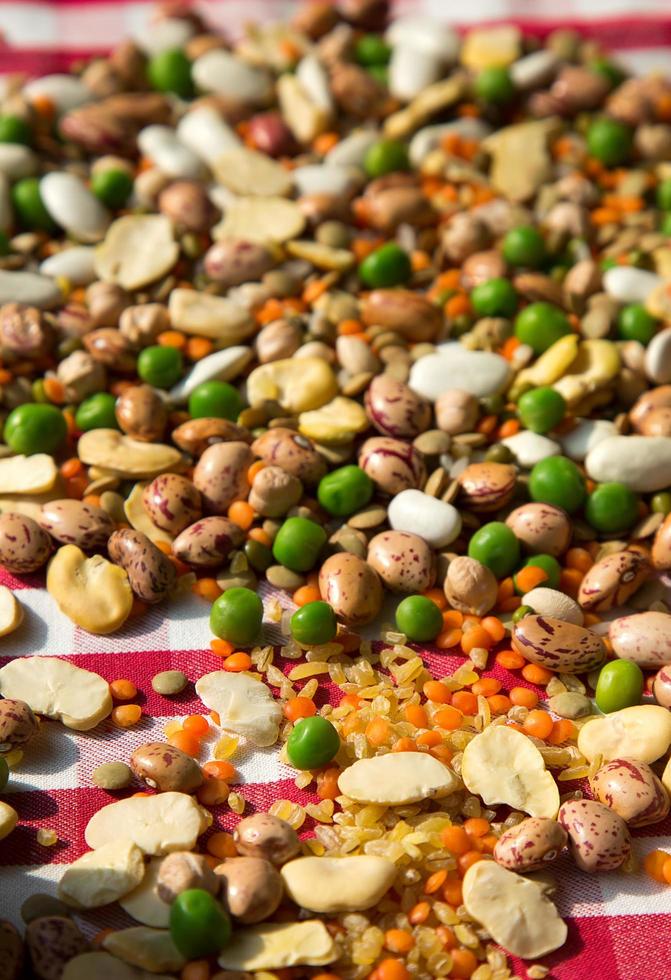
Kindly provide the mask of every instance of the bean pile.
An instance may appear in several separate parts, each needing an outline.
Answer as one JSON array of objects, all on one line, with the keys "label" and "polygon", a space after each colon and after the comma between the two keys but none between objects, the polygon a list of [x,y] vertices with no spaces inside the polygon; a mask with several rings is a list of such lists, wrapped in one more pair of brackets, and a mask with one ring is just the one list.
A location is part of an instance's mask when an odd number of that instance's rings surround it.
[{"label": "bean pile", "polygon": [[[567,935],[548,878],[525,877],[568,853],[582,873],[636,871],[629,830],[662,822],[671,807],[671,613],[663,577],[671,566],[671,84],[665,77],[632,78],[593,44],[565,30],[540,43],[511,25],[474,29],[461,38],[442,24],[408,16],[390,23],[386,0],[317,1],[300,8],[291,24],[256,26],[235,44],[212,31],[188,5],[160,8],[152,31],[65,75],[6,82],[0,102],[0,562],[12,576],[38,574],[63,615],[92,634],[112,634],[160,602],[166,612],[189,591],[211,604],[212,651],[222,664],[200,678],[165,669],[151,680],[155,693],[169,700],[193,683],[204,712],[169,722],[164,737],[94,770],[93,782],[111,798],[87,823],[87,853],[65,869],[56,896],[34,895],[24,904],[25,940],[10,923],[0,923],[1,976],[17,980],[25,958],[38,980],[175,978],[183,980],[425,980],[435,977],[505,980],[514,976],[506,953],[529,961],[525,976],[540,980],[550,969],[536,960],[562,947]],[[44,716],[83,733],[107,720],[124,729],[142,720],[142,694],[128,678],[106,679],[53,655],[9,659],[0,670],[0,792],[8,792]],[[305,806],[283,799],[250,816],[237,790],[236,753],[271,745],[318,801]],[[116,902],[136,924],[86,938],[76,918]],[[16,593],[1,586],[0,637],[20,628],[24,612]],[[644,869],[661,887],[671,883],[671,853],[647,853]],[[19,815],[1,801],[0,838],[14,831]],[[224,811],[243,817],[232,834],[211,826]],[[264,618],[285,636],[281,650],[264,641]],[[444,668],[429,672],[415,644],[427,645]],[[42,828],[38,843],[53,846],[58,835]]]}]

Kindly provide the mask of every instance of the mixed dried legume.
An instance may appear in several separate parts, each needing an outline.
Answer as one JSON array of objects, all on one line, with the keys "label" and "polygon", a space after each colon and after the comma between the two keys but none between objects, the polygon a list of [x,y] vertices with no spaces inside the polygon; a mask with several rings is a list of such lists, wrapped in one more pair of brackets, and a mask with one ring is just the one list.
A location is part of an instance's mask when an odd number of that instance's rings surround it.
[{"label": "mixed dried legume", "polygon": [[[629,78],[603,51],[570,32],[555,32],[542,44],[511,26],[473,29],[462,40],[446,26],[407,16],[389,24],[386,0],[317,1],[300,8],[291,24],[258,26],[233,45],[179,3],[159,12],[159,45],[145,37],[35,87],[10,78],[0,106],[0,561],[9,576],[40,572],[60,613],[93,634],[111,634],[190,593],[207,609],[220,669],[192,678],[169,663],[150,682],[156,697],[177,698],[192,681],[204,712],[169,721],[162,735],[94,769],[92,784],[114,795],[87,823],[87,851],[61,877],[58,899],[35,895],[24,905],[25,941],[9,923],[0,923],[0,944],[13,979],[25,954],[40,980],[169,975],[191,980],[312,976],[321,980],[404,980],[443,977],[501,980],[514,976],[505,952],[532,961],[563,946],[567,933],[548,884],[523,874],[548,868],[567,848],[580,872],[635,872],[629,829],[663,821],[671,804],[671,615],[663,575],[671,569],[671,226],[671,84],[663,77]],[[12,658],[0,668],[0,790],[7,795],[43,716],[85,733],[108,717],[119,730],[139,725],[145,694],[128,678],[104,678],[53,655]],[[235,761],[252,746],[272,750],[316,803],[275,799],[266,812],[247,814]],[[118,902],[136,925],[84,938],[77,913]],[[16,631],[24,618],[19,593],[0,587],[0,636]],[[659,884],[671,884],[671,852],[647,853],[643,870]],[[20,815],[1,801],[0,838],[12,834]],[[226,811],[240,818],[232,835],[211,825]],[[283,634],[281,650],[268,643],[263,619]],[[41,827],[38,844],[52,847],[58,834]]]}]

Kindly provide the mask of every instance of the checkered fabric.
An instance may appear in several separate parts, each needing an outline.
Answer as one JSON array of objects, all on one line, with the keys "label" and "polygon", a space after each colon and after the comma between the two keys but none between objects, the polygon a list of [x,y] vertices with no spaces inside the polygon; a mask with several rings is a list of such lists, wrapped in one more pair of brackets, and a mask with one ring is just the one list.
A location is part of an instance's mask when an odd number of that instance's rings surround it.
[{"label": "checkered fabric", "polygon": [[[100,674],[110,681],[120,677],[130,678],[142,693],[143,721],[135,728],[121,731],[106,721],[91,733],[78,733],[46,720],[3,796],[19,812],[19,827],[0,844],[0,917],[19,923],[21,902],[35,891],[53,892],[64,866],[85,852],[84,829],[91,815],[114,797],[92,785],[91,773],[101,762],[127,758],[137,745],[161,735],[166,722],[174,718],[203,710],[191,683],[180,697],[167,699],[153,692],[150,679],[160,670],[182,669],[192,682],[221,664],[209,649],[208,605],[193,596],[153,609],[110,637],[95,637],[76,627],[59,612],[40,575],[17,578],[0,571],[0,582],[16,590],[27,614],[19,630],[0,641],[0,667],[16,656],[57,655]],[[671,976],[671,887],[655,883],[641,873],[631,876],[615,873],[591,876],[578,872],[566,856],[557,867],[559,910],[569,921],[569,940],[563,949],[546,959],[555,980],[669,980]],[[502,0],[470,0],[466,6],[446,0],[398,0],[398,13],[420,11],[459,24],[512,19],[540,37],[561,26],[575,27],[617,51],[622,60],[638,70],[668,70],[671,41],[671,4],[666,0]],[[71,62],[100,52],[141,28],[151,14],[152,4],[111,0],[53,0],[38,2],[0,2],[0,71],[35,75],[64,70]],[[246,812],[266,808],[277,798],[316,803],[316,795],[295,789],[293,771],[279,762],[277,748],[253,749],[243,743],[234,760],[241,777],[239,791],[246,801]],[[278,0],[205,0],[198,6],[214,24],[233,35],[250,20],[285,19],[294,4]],[[659,846],[671,850],[671,819],[633,833],[638,857]],[[123,912],[104,910],[82,917],[83,926],[90,934],[103,927],[131,924]],[[436,678],[457,668],[462,659],[428,650],[422,656]],[[215,809],[215,827],[230,829],[237,818],[223,806]],[[59,842],[53,847],[40,846],[35,835],[40,827],[56,830]],[[505,688],[527,683],[499,667],[487,673],[501,680]],[[322,685],[321,695],[337,701],[338,689]],[[267,624],[267,642],[277,641],[276,628]],[[515,961],[515,968],[525,978],[524,964]],[[313,824],[307,820],[302,832],[309,836]],[[277,664],[289,671],[291,662]]]}]

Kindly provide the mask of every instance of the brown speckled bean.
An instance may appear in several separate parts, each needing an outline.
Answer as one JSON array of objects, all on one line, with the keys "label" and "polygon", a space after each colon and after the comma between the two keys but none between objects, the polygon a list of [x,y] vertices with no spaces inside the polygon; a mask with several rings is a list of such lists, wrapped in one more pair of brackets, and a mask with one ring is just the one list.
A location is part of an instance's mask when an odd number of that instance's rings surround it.
[{"label": "brown speckled bean", "polygon": [[47,916],[31,921],[26,929],[25,939],[32,968],[37,980],[60,980],[64,967],[69,960],[89,949],[88,943],[73,920],[62,916]]},{"label": "brown speckled bean", "polygon": [[32,518],[13,512],[0,514],[0,562],[8,571],[19,574],[31,573],[44,565],[49,557],[52,547],[49,535]]},{"label": "brown speckled bean", "polygon": [[568,838],[566,831],[557,821],[544,817],[530,817],[503,833],[496,843],[493,855],[495,860],[505,868],[521,873],[541,869],[557,859],[566,845]]},{"label": "brown speckled bean", "polygon": [[553,670],[573,674],[593,670],[602,663],[606,655],[605,646],[598,635],[586,628],[548,617],[530,615],[525,617],[514,626],[512,636],[512,646],[529,660]]},{"label": "brown speckled bean", "polygon": [[115,414],[120,428],[128,435],[137,440],[149,442],[161,441],[167,421],[167,410],[165,404],[154,387],[147,384],[130,386],[119,398],[115,408]]},{"label": "brown speckled bean", "polygon": [[594,564],[586,573],[582,581],[578,593],[577,600],[582,609],[600,613],[625,604],[630,597],[637,591],[650,575],[652,570],[646,558],[637,552],[623,551],[607,556]]},{"label": "brown speckled bean", "polygon": [[209,568],[219,568],[231,551],[241,545],[245,535],[239,527],[226,518],[218,516],[204,518],[183,530],[173,543],[173,552],[178,559],[196,567]]},{"label": "brown speckled bean", "polygon": [[425,467],[421,456],[411,444],[399,440],[386,437],[373,437],[365,441],[360,450],[358,460],[359,466],[374,482],[382,493],[393,495],[407,489],[421,489],[426,479]]},{"label": "brown speckled bean", "polygon": [[278,427],[269,430],[254,441],[251,448],[254,454],[269,464],[274,464],[301,480],[305,484],[312,485],[318,482],[326,474],[327,468],[326,461],[314,447],[310,439],[288,428]]},{"label": "brown speckled bean", "polygon": [[157,891],[160,898],[169,905],[184,890],[195,888],[203,889],[215,895],[219,892],[220,880],[208,863],[204,855],[194,853],[178,851],[170,854],[162,861],[157,878]]},{"label": "brown speckled bean", "polygon": [[667,612],[651,611],[621,617],[612,621],[609,628],[609,638],[616,656],[636,663],[643,669],[656,669],[671,662],[671,616]]},{"label": "brown speckled bean", "polygon": [[7,753],[16,746],[26,744],[39,730],[39,724],[31,708],[23,701],[3,697],[0,701],[0,753]]},{"label": "brown speckled bean", "polygon": [[209,447],[218,443],[236,441],[251,442],[251,437],[247,430],[225,419],[203,417],[205,418],[190,419],[172,431],[172,439],[179,448],[195,457],[199,457]]},{"label": "brown speckled bean", "polygon": [[671,667],[664,666],[656,673],[653,683],[652,692],[658,704],[664,707],[671,709]]},{"label": "brown speckled bean", "polygon": [[506,519],[506,524],[511,528],[526,550],[532,554],[549,554],[555,557],[562,555],[569,546],[572,534],[571,522],[567,514],[559,508],[549,504],[534,502],[522,505],[511,512]]},{"label": "brown speckled bean", "polygon": [[262,857],[276,865],[282,865],[300,852],[300,843],[296,832],[289,824],[269,813],[257,813],[240,821],[233,834],[235,844],[240,854],[252,857]]},{"label": "brown speckled bean", "polygon": [[65,544],[74,544],[86,551],[93,551],[104,547],[108,539],[114,530],[115,525],[111,518],[102,508],[73,499],[62,499],[43,504],[40,520],[41,526],[56,540]]},{"label": "brown speckled bean", "polygon": [[430,588],[435,580],[435,564],[432,550],[423,538],[409,532],[397,531],[385,531],[376,535],[369,543],[367,561],[380,576],[385,585],[395,593],[421,593]]},{"label": "brown speckled bean", "polygon": [[342,552],[331,556],[324,562],[319,574],[319,587],[322,598],[332,606],[337,616],[349,625],[358,626],[371,622],[380,611],[383,598],[383,589],[377,572],[366,562],[350,553]]},{"label": "brown speckled bean", "polygon": [[243,924],[252,924],[268,918],[279,906],[283,893],[283,881],[273,864],[263,858],[246,856],[228,858],[214,869],[216,874],[222,879],[222,897],[231,915]]},{"label": "brown speckled bean", "polygon": [[249,446],[244,442],[233,441],[214,445],[204,451],[194,470],[193,477],[194,486],[201,492],[205,511],[211,514],[224,514],[234,500],[247,497],[249,487],[247,472],[254,458]]},{"label": "brown speckled bean", "polygon": [[656,823],[664,819],[671,809],[671,802],[664,786],[648,764],[636,760],[620,758],[611,760],[602,766],[590,780],[592,791],[598,800],[613,810],[628,824],[633,827],[638,827]]},{"label": "brown speckled bean", "polygon": [[143,495],[143,505],[148,515],[156,526],[176,535],[199,519],[202,511],[200,494],[191,481],[182,475],[169,473],[158,476],[146,486]]},{"label": "brown speckled bean", "polygon": [[470,464],[463,471],[458,478],[461,500],[465,507],[474,512],[484,512],[501,509],[511,500],[515,490],[517,471],[515,467],[507,464],[492,462],[483,462]]},{"label": "brown speckled bean", "polygon": [[431,420],[431,409],[429,403],[414,392],[407,384],[383,373],[372,380],[366,392],[364,401],[367,415],[373,425],[382,435],[397,438],[413,438],[428,428]]},{"label": "brown speckled bean", "polygon": [[193,792],[202,785],[203,777],[198,762],[181,750],[164,742],[151,742],[138,747],[130,756],[130,766],[134,774],[147,785],[161,792],[171,791],[189,793]]},{"label": "brown speckled bean", "polygon": [[142,601],[153,604],[163,600],[176,583],[176,571],[174,566],[149,538],[141,532],[130,529],[122,529],[113,533],[108,542],[108,552],[111,560],[126,571],[132,590]]},{"label": "brown speckled bean", "polygon": [[582,799],[566,801],[559,809],[558,820],[568,834],[572,855],[578,867],[583,871],[592,872],[613,870],[621,866],[628,857],[631,849],[631,843],[626,823],[618,814],[601,803],[593,800]]}]

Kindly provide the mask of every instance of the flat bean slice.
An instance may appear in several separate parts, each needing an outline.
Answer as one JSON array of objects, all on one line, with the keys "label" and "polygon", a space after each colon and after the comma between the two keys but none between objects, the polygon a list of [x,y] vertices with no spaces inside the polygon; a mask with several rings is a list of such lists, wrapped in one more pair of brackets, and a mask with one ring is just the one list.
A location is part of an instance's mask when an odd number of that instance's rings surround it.
[{"label": "flat bean slice", "polygon": [[85,731],[92,729],[112,711],[112,702],[108,683],[96,673],[78,667],[68,661],[53,657],[34,656],[14,659],[0,669],[0,693],[4,697],[25,701],[34,712],[62,722],[65,726],[76,730]]}]

